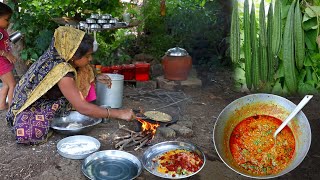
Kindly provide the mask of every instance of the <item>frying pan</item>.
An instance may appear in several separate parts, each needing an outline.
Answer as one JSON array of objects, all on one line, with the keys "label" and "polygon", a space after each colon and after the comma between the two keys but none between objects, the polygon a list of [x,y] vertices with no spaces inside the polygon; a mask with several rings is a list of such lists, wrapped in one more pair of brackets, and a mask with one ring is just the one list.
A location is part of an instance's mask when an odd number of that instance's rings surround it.
[{"label": "frying pan", "polygon": [[[154,124],[158,124],[163,127],[166,126],[170,125],[176,122],[178,120],[172,120],[172,119],[171,117],[171,121],[165,121],[167,122],[155,120],[148,117],[144,115],[144,113],[140,110],[133,110],[134,114],[135,112],[136,119],[142,119],[143,120],[150,123]],[[137,122],[141,124],[138,120],[136,120]]]}]

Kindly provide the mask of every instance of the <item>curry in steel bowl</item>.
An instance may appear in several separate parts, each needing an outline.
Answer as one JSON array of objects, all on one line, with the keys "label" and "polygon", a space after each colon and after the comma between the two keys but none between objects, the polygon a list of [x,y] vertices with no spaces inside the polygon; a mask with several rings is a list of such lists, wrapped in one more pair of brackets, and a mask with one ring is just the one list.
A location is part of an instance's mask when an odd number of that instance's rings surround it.
[{"label": "curry in steel bowl", "polygon": [[281,125],[282,121],[274,117],[265,115],[255,115],[247,118],[238,123],[232,132],[229,142],[230,150],[234,160],[238,165],[249,173],[256,175],[262,175],[275,174],[281,171],[286,168],[291,161],[295,150],[295,140],[291,129],[287,126],[281,131],[276,140],[273,138],[273,134],[280,125]]},{"label": "curry in steel bowl", "polygon": [[275,143],[273,139],[273,133],[292,111],[297,106],[287,99],[277,95],[260,93],[245,96],[234,101],[224,108],[220,114],[214,126],[213,135],[213,139],[216,151],[221,159],[229,168],[242,175],[248,177],[260,179],[266,179],[281,176],[289,172],[298,166],[302,162],[310,147],[311,141],[311,130],[308,120],[302,111],[297,114],[294,119],[289,122],[286,128],[279,133]]}]

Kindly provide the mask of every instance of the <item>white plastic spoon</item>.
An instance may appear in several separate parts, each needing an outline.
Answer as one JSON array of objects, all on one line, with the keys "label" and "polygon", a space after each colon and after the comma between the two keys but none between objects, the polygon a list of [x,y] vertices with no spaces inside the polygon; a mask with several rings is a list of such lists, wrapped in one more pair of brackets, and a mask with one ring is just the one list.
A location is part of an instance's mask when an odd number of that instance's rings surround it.
[{"label": "white plastic spoon", "polygon": [[282,123],[274,133],[273,136],[276,141],[276,137],[279,132],[289,123],[289,121],[293,119],[296,115],[310,100],[313,96],[314,95],[306,95],[296,107],[286,119]]}]

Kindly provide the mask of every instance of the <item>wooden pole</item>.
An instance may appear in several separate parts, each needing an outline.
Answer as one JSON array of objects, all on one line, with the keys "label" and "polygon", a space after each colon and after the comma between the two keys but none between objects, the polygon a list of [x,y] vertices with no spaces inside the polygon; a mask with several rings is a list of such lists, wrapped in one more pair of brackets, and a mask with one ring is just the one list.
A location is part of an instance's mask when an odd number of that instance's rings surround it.
[{"label": "wooden pole", "polygon": [[160,12],[161,16],[165,16],[166,14],[166,0],[161,0],[160,3]]}]

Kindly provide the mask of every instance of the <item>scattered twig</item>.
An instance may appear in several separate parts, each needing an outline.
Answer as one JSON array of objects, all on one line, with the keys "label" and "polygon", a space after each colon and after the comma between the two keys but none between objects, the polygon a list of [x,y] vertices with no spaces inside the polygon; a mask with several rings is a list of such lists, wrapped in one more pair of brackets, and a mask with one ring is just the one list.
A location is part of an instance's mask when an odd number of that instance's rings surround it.
[{"label": "scattered twig", "polygon": [[153,110],[157,110],[165,108],[176,104],[183,101],[190,99],[188,96],[187,98],[185,98],[181,100],[177,101],[173,103],[171,103],[167,105],[153,109]]}]

